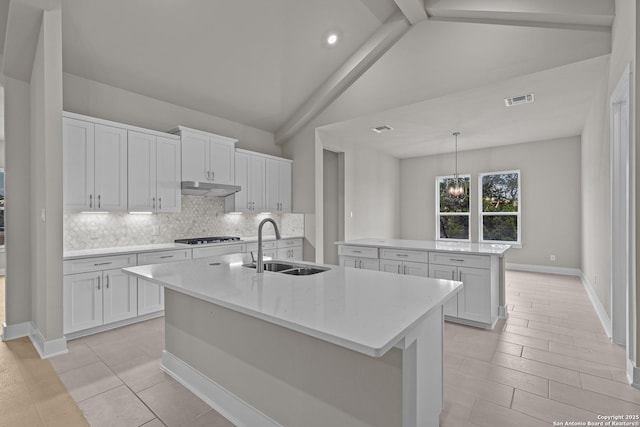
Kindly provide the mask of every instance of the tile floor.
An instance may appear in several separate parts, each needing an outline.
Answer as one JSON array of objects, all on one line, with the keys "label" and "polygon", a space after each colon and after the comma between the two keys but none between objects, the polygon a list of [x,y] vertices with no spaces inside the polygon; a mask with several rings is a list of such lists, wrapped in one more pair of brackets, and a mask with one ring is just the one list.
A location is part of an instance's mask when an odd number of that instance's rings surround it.
[{"label": "tile floor", "polygon": [[[492,331],[481,330],[450,323],[445,324],[445,410],[441,416],[440,426],[500,427],[523,426],[552,426],[554,421],[596,421],[598,415],[640,415],[640,391],[626,384],[624,354],[621,348],[610,343],[578,278],[573,277],[508,271],[507,276],[507,299],[511,316]],[[61,380],[92,426],[227,426],[231,424],[159,369],[159,357],[163,342],[163,319],[157,319],[69,342],[69,354],[49,359]],[[35,413],[28,404],[15,405],[10,414],[24,413],[24,418],[8,418],[15,423],[5,421],[5,406],[12,405],[6,389],[7,379],[16,375],[16,369],[7,368],[0,364],[0,425],[55,425],[60,418],[39,416],[42,424],[28,422]],[[16,340],[0,346],[0,353],[13,346],[30,347],[28,341]],[[56,389],[54,385],[41,390]],[[74,425],[70,418],[66,425]],[[39,376],[27,375],[27,379]]]}]

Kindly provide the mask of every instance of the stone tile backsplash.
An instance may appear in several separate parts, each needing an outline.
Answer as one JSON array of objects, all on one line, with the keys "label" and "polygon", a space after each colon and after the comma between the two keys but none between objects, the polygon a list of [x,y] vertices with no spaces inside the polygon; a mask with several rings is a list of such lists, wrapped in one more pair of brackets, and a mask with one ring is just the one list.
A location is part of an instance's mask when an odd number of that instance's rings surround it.
[{"label": "stone tile backsplash", "polygon": [[[260,214],[247,213],[241,214],[228,214],[224,212],[224,198],[201,196],[182,196],[182,212],[173,214],[138,215],[125,213],[94,214],[90,213],[65,212],[63,224],[64,230],[64,250],[75,250],[161,243],[170,243],[180,238],[226,235],[244,237],[256,237],[259,223],[264,218],[271,217],[276,221],[282,234],[287,235],[304,235],[304,215],[284,213]],[[265,235],[274,235],[273,228],[268,224],[264,229]]]}]

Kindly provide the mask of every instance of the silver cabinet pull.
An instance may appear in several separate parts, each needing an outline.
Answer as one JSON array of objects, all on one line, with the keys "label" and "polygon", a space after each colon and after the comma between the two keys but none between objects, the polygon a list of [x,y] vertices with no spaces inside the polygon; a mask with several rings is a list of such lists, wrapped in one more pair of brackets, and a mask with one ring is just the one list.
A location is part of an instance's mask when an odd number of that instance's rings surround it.
[{"label": "silver cabinet pull", "polygon": [[396,254],[397,257],[408,257],[408,254]]},{"label": "silver cabinet pull", "polygon": [[407,274],[406,269],[407,271],[407,267],[405,265],[403,268],[403,273],[406,275]]},{"label": "silver cabinet pull", "polygon": [[463,262],[466,260],[462,259],[457,259],[451,258],[450,261],[455,262]]},{"label": "silver cabinet pull", "polygon": [[452,271],[452,279],[450,280],[455,280],[455,271],[456,270]]},{"label": "silver cabinet pull", "polygon": [[398,265],[398,272],[396,273],[400,274],[400,265]]},{"label": "silver cabinet pull", "polygon": [[97,278],[98,283],[97,288],[99,290],[101,290],[101,278],[99,275]]},{"label": "silver cabinet pull", "polygon": [[154,197],[152,197],[152,209],[154,209],[155,211],[156,207],[156,198]]},{"label": "silver cabinet pull", "polygon": [[160,256],[160,259],[165,259],[172,258],[175,256],[173,255],[166,255],[164,256]]},{"label": "silver cabinet pull", "polygon": [[98,203],[97,207],[100,208],[101,208],[101,195],[98,195]]},{"label": "silver cabinet pull", "polygon": [[98,266],[109,265],[113,263],[111,262],[102,262],[100,263],[94,263],[94,266]]},{"label": "silver cabinet pull", "polygon": [[210,176],[211,174],[211,172],[209,171],[207,171],[207,180],[211,180]]},{"label": "silver cabinet pull", "polygon": [[162,208],[162,200],[160,196],[158,199],[159,206],[158,207],[159,210],[163,209]]},{"label": "silver cabinet pull", "polygon": [[215,172],[213,171],[211,171],[211,180],[214,181],[215,181]]},{"label": "silver cabinet pull", "polygon": [[458,271],[458,281],[462,281],[462,271]]},{"label": "silver cabinet pull", "polygon": [[105,286],[108,290],[109,286],[109,275],[106,275],[105,278]]},{"label": "silver cabinet pull", "polygon": [[93,196],[91,193],[89,196],[89,208],[93,208]]},{"label": "silver cabinet pull", "polygon": [[354,250],[351,252],[356,253],[362,253],[362,251],[358,250]]},{"label": "silver cabinet pull", "polygon": [[354,268],[357,268],[357,264],[358,260],[356,259],[354,259]]},{"label": "silver cabinet pull", "polygon": [[360,260],[359,264],[359,268],[362,269],[362,260]]}]

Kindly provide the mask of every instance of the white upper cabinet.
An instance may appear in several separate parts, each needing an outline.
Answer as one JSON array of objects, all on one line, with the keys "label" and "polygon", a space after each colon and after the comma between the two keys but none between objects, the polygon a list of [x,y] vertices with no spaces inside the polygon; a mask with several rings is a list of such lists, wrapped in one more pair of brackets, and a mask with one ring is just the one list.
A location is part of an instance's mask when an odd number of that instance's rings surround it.
[{"label": "white upper cabinet", "polygon": [[170,132],[181,135],[182,145],[182,181],[211,182],[230,185],[234,185],[235,177],[235,144],[238,140],[180,126]]},{"label": "white upper cabinet", "polygon": [[129,131],[128,136],[129,140],[128,147],[128,211],[165,212],[180,212],[181,208],[180,187],[180,140],[133,131]]},{"label": "white upper cabinet", "polygon": [[245,151],[238,151],[235,155],[235,185],[240,186],[241,190],[233,195],[229,196],[235,198],[235,206],[230,210],[237,211],[254,211],[261,212],[265,210],[265,158],[259,155],[255,155]]},{"label": "white upper cabinet", "polygon": [[291,190],[292,168],[292,161],[284,159],[266,158],[266,165],[265,183],[266,207],[267,211],[286,212],[291,212]]},{"label": "white upper cabinet", "polygon": [[95,211],[126,211],[127,207],[127,131],[121,128],[92,123],[88,121],[78,120],[65,117],[63,126],[64,208],[68,210]]}]

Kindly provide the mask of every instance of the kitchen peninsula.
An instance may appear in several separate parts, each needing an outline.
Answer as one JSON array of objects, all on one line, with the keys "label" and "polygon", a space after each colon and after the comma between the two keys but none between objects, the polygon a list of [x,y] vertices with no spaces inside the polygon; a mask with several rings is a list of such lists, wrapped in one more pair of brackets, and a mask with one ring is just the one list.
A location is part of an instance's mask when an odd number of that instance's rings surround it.
[{"label": "kitchen peninsula", "polygon": [[248,254],[235,254],[222,257],[126,268],[125,272],[163,286],[165,290],[165,346],[162,363],[164,369],[234,423],[253,426],[303,425],[308,426],[419,426],[436,425],[443,406],[443,304],[462,288],[461,282],[366,271],[333,266],[317,274],[300,276],[268,271],[261,274],[243,265],[252,261]]},{"label": "kitchen peninsula", "polygon": [[444,313],[447,320],[483,328],[492,329],[499,318],[506,318],[508,314],[505,301],[504,264],[504,255],[512,246],[504,244],[413,240],[397,239],[364,238],[337,242],[341,266],[353,268],[384,271],[404,275],[410,275],[462,281],[465,287],[455,297],[450,299],[444,306]]}]

